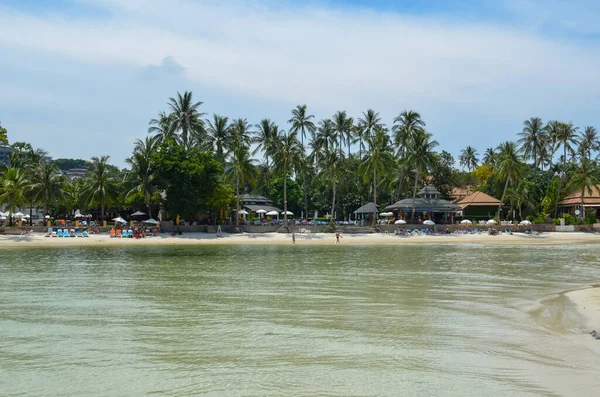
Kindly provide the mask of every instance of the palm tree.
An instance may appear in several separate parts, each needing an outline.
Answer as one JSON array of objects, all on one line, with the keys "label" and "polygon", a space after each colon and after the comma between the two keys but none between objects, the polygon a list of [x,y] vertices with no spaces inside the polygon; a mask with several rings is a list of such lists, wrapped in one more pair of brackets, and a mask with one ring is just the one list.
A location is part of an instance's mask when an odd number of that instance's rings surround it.
[{"label": "palm tree", "polygon": [[20,169],[11,167],[4,171],[0,185],[0,201],[6,205],[10,213],[9,218],[9,225],[12,226],[13,214],[16,208],[21,207],[26,204],[26,194],[30,188],[30,184],[26,177],[25,173]]},{"label": "palm tree", "polygon": [[587,156],[588,160],[591,160],[591,153],[600,149],[600,139],[598,136],[597,130],[592,126],[586,126],[581,138],[580,147],[579,151],[583,157]]},{"label": "palm tree", "polygon": [[304,161],[304,150],[297,138],[297,134],[293,132],[289,132],[288,134],[282,134],[277,137],[275,147],[275,151],[273,155],[273,159],[275,166],[282,170],[284,181],[284,227],[288,228],[287,219],[287,179],[288,173],[296,171],[302,168]]},{"label": "palm tree", "polygon": [[89,203],[96,203],[100,205],[101,209],[101,220],[105,221],[105,215],[104,210],[109,200],[116,195],[115,181],[110,175],[108,162],[109,156],[101,156],[100,158],[96,157],[91,157],[91,168],[89,174],[88,184],[84,193],[87,198]]},{"label": "palm tree", "polygon": [[254,160],[250,158],[249,146],[241,139],[234,139],[230,145],[228,153],[230,160],[231,167],[226,171],[226,176],[230,180],[234,180],[236,192],[236,214],[235,223],[236,227],[239,226],[240,199],[239,186],[245,186],[246,182],[247,182],[253,185],[255,182],[255,169],[253,165]]},{"label": "palm tree", "polygon": [[319,127],[311,140],[310,145],[312,149],[310,157],[311,163],[315,163],[318,161],[318,157],[326,151],[332,150],[336,150],[337,143],[336,136],[335,127],[333,123],[330,119],[324,119],[319,122]]},{"label": "palm tree", "polygon": [[386,130],[380,126],[376,126],[374,134],[366,136],[369,146],[369,152],[359,167],[359,172],[363,174],[365,183],[368,183],[372,176],[373,188],[373,201],[375,205],[375,209],[373,215],[372,226],[375,228],[377,216],[376,210],[377,200],[377,175],[383,173],[388,169],[393,167],[393,163],[394,159],[389,137]]},{"label": "palm tree", "polygon": [[468,145],[465,149],[462,150],[459,156],[459,161],[461,166],[467,168],[470,172],[477,168],[479,160],[478,159],[478,154],[476,150],[472,147]]},{"label": "palm tree", "polygon": [[335,212],[337,187],[340,176],[341,177],[343,161],[343,153],[338,152],[334,146],[326,148],[324,151],[319,152],[317,159],[320,171],[320,176],[323,180],[331,183],[332,191],[332,198],[330,214],[330,223],[333,224],[335,220]]},{"label": "palm tree", "polygon": [[7,132],[6,128],[2,127],[0,121],[0,144],[3,145],[8,145],[9,141],[8,140]]},{"label": "palm tree", "polygon": [[402,151],[407,145],[416,131],[423,131],[426,125],[418,112],[411,110],[403,110],[394,120],[394,124],[391,131],[394,133],[394,144]]},{"label": "palm tree", "polygon": [[523,122],[523,130],[518,135],[520,138],[517,143],[521,145],[521,151],[527,160],[529,158],[533,159],[534,168],[538,166],[539,153],[542,146],[546,144],[545,136],[549,130],[543,123],[541,118],[537,117],[533,117]]},{"label": "palm tree", "polygon": [[181,143],[187,147],[191,147],[193,141],[200,141],[204,131],[204,126],[202,118],[206,113],[200,113],[198,109],[204,102],[193,102],[192,93],[186,91],[182,96],[178,91],[177,98],[169,98],[168,105],[171,109],[172,125],[173,130],[181,130]]},{"label": "palm tree", "polygon": [[225,161],[225,152],[231,138],[231,127],[228,121],[228,117],[218,115],[214,113],[212,121],[207,119],[206,122],[207,127],[206,131],[208,138],[207,146],[214,152],[217,160],[222,163]]},{"label": "palm tree", "polygon": [[173,141],[178,144],[182,143],[181,142],[180,137],[174,127],[174,118],[172,114],[167,114],[164,112],[159,112],[158,118],[150,120],[149,124],[148,133],[153,134],[153,138],[157,144],[161,144],[167,141]]},{"label": "palm tree", "polygon": [[339,111],[334,114],[332,120],[333,126],[333,130],[339,141],[339,145],[340,157],[343,157],[342,149],[347,136],[347,132],[349,128],[349,124],[352,125],[352,119],[347,117],[346,111]]},{"label": "palm tree", "polygon": [[600,182],[599,170],[596,162],[592,161],[585,157],[581,157],[579,164],[575,165],[570,180],[570,187],[574,190],[581,190],[581,201],[582,209],[580,213],[582,220],[585,216],[585,206],[584,197],[586,190],[590,196],[593,194],[593,190]]},{"label": "palm tree", "polygon": [[435,164],[437,155],[433,150],[438,144],[436,140],[431,140],[432,134],[426,132],[422,129],[415,129],[407,143],[405,155],[405,161],[413,166],[415,171],[415,176],[413,194],[412,219],[415,217],[415,204],[417,188],[421,172],[424,172]]},{"label": "palm tree", "polygon": [[514,142],[507,141],[498,146],[498,163],[499,177],[505,181],[505,184],[501,200],[501,203],[498,208],[498,218],[500,218],[500,212],[502,203],[505,199],[507,190],[511,181],[516,181],[520,179],[524,168],[522,158]]},{"label": "palm tree", "polygon": [[363,160],[362,159],[362,150],[364,150],[363,139],[367,139],[372,136],[376,128],[382,127],[381,120],[379,113],[370,108],[366,112],[363,112],[363,117],[359,119],[358,123],[358,127],[355,133],[356,136],[359,140],[359,159]]},{"label": "palm tree", "polygon": [[579,144],[577,133],[578,127],[574,127],[572,123],[560,123],[556,131],[556,140],[557,144],[556,149],[563,147],[563,166],[567,167],[566,166],[567,157],[567,153],[574,157],[575,151],[574,147]]},{"label": "palm tree", "polygon": [[494,148],[487,148],[484,154],[482,161],[483,164],[488,165],[495,167],[497,160],[497,155]]},{"label": "palm tree", "polygon": [[256,149],[251,153],[254,155],[260,151],[262,151],[265,158],[266,166],[266,171],[267,191],[270,191],[270,180],[271,166],[269,160],[275,149],[275,142],[278,135],[278,128],[270,119],[263,119],[260,123],[255,126],[254,136],[252,140],[252,143],[256,144]]},{"label": "palm tree", "polygon": [[251,144],[253,132],[250,130],[250,126],[245,118],[239,118],[234,120],[233,120],[230,126],[231,132],[230,146],[232,146],[239,142],[247,146]]},{"label": "palm tree", "polygon": [[149,217],[152,218],[151,202],[153,195],[157,192],[157,188],[155,184],[155,180],[154,167],[152,159],[152,155],[155,150],[155,142],[151,139],[146,139],[145,141],[137,140],[135,146],[134,152],[132,156],[125,161],[132,166],[128,176],[133,185],[126,194],[131,195],[138,193],[142,195],[147,208]]},{"label": "palm tree", "polygon": [[49,204],[56,199],[62,198],[62,180],[58,172],[58,168],[53,161],[48,162],[44,160],[38,162],[36,167],[33,169],[31,181],[32,183],[31,188],[35,195],[36,201],[41,199],[43,206],[43,211],[44,215],[48,215]]},{"label": "palm tree", "polygon": [[[317,128],[312,120],[315,116],[307,114],[307,105],[298,105],[295,109],[292,110],[292,118],[287,121],[291,124],[291,132],[300,133],[301,143],[303,150],[304,148],[304,144],[303,140],[307,131],[313,136]],[[306,178],[305,173],[302,173],[303,181],[304,211],[305,217],[308,217],[308,202],[306,186]]]}]

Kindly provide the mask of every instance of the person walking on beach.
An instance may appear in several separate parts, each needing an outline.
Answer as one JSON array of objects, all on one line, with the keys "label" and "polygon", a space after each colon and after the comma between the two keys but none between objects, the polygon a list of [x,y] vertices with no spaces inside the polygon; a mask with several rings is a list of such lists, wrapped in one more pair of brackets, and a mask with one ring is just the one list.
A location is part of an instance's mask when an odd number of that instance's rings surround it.
[{"label": "person walking on beach", "polygon": [[292,235],[292,241],[294,245],[295,243],[295,238],[296,240],[295,236],[295,232],[293,232]]},{"label": "person walking on beach", "polygon": [[336,237],[336,244],[340,244],[340,233],[338,232],[337,231],[335,235]]}]

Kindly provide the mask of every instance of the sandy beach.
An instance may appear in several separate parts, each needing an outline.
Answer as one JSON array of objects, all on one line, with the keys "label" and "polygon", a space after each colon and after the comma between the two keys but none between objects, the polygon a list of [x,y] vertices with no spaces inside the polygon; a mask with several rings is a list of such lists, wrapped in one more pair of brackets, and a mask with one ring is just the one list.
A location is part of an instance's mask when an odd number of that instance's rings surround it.
[{"label": "sandy beach", "polygon": [[[230,245],[292,245],[292,235],[278,233],[250,234],[246,233],[238,234],[224,234],[223,238],[210,233],[189,233],[179,236],[173,236],[166,234],[140,239],[111,238],[106,234],[92,235],[86,238],[52,238],[46,237],[42,234],[35,234],[31,236],[0,236],[0,249],[47,247],[119,246],[123,245],[200,245],[207,244]],[[353,234],[341,235],[340,244],[429,244],[464,243],[498,245],[543,245],[600,243],[600,234],[582,233],[545,233],[537,235],[530,235],[518,233],[493,236],[486,234],[461,234],[403,237],[387,234],[376,233],[372,234]],[[335,244],[335,235],[322,233],[306,234],[296,233],[296,246],[300,245]]]},{"label": "sandy beach", "polygon": [[578,312],[583,316],[585,323],[591,331],[593,329],[600,330],[600,286],[597,286],[569,292],[565,294],[574,304]]}]

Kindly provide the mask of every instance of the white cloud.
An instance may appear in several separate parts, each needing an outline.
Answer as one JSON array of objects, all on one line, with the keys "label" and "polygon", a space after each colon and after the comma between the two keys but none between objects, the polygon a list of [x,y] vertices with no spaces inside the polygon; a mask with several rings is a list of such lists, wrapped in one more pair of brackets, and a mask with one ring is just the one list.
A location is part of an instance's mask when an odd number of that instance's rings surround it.
[{"label": "white cloud", "polygon": [[444,117],[456,112],[486,118],[513,117],[517,127],[523,118],[553,111],[560,117],[574,107],[578,110],[598,108],[600,83],[596,71],[600,58],[596,43],[549,39],[528,29],[437,18],[322,6],[301,6],[273,1],[251,2],[242,1],[79,0],[108,11],[108,17],[74,19],[58,12],[30,15],[0,7],[0,48],[3,52],[16,50],[63,57],[92,65],[138,68],[160,67],[166,58],[174,61],[190,81],[222,93],[265,103],[307,103],[326,117],[342,107],[354,115],[371,106],[390,119],[403,108],[416,108],[443,134]]}]

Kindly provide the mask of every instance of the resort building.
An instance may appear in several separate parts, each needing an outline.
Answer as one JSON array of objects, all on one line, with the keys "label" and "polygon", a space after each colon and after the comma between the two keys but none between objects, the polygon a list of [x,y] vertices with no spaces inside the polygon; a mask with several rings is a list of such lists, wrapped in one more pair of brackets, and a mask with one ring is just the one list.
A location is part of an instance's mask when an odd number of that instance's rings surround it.
[{"label": "resort building", "polygon": [[497,214],[498,208],[502,205],[501,201],[483,192],[478,191],[469,194],[453,202],[462,208],[462,216],[469,219],[474,220],[479,219],[483,220],[492,218]]},{"label": "resort building", "polygon": [[600,185],[597,185],[591,188],[591,195],[586,188],[584,189],[583,202],[582,201],[582,191],[580,190],[573,193],[568,196],[558,204],[559,213],[568,213],[575,216],[580,217],[582,216],[582,209],[586,210],[584,216],[594,215],[598,219],[600,219]]},{"label": "resort building", "polygon": [[70,178],[71,179],[76,179],[84,177],[88,170],[87,168],[73,168],[68,170],[64,171],[64,175]]},{"label": "resort building", "polygon": [[250,213],[257,215],[257,211],[262,210],[269,212],[275,211],[281,213],[283,210],[273,205],[271,200],[263,196],[251,194],[241,194],[240,197],[240,203],[241,207]]},{"label": "resort building", "polygon": [[8,146],[0,145],[0,164],[7,166],[9,165],[10,154],[14,151],[13,150],[12,148]]},{"label": "resort building", "polygon": [[393,211],[395,218],[403,218],[410,217],[414,207],[415,218],[423,220],[428,219],[432,220],[436,223],[454,223],[454,217],[458,211],[463,210],[460,206],[446,200],[439,198],[440,192],[433,187],[426,186],[417,193],[418,198],[407,198],[399,201],[385,208],[386,211]]}]

